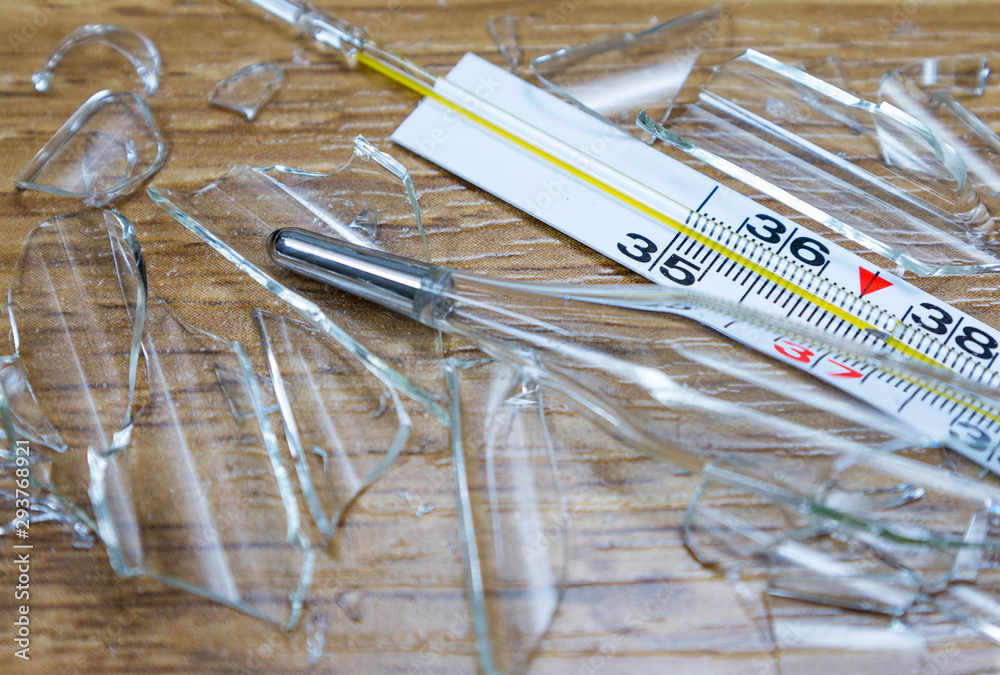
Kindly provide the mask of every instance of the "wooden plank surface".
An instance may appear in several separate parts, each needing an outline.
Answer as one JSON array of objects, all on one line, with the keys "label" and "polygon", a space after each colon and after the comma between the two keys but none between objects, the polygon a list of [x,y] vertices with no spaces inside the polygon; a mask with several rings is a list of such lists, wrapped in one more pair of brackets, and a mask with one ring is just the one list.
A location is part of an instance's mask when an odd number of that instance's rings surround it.
[{"label": "wooden plank surface", "polygon": [[[134,75],[119,56],[97,47],[80,48],[57,70],[50,92],[36,93],[29,78],[64,34],[84,23],[114,23],[141,31],[156,42],[163,58],[161,91],[149,102],[170,149],[169,161],[150,186],[193,189],[223,174],[233,164],[331,169],[346,161],[357,133],[396,155],[410,170],[424,199],[434,260],[463,269],[516,278],[597,282],[640,280],[583,247],[390,143],[388,135],[418,102],[414,95],[366,70],[350,70],[252,8],[215,0],[138,3],[119,0],[4,2],[0,32],[1,174],[6,180],[0,194],[0,287],[8,286],[23,239],[32,227],[75,206],[70,199],[13,189],[13,178],[80,103],[96,90],[134,87]],[[427,419],[419,419],[419,439],[349,511],[338,544],[322,549],[304,621],[290,632],[148,579],[118,579],[102,546],[77,550],[66,532],[43,523],[32,527],[31,663],[14,659],[15,573],[11,538],[0,538],[0,671],[171,671],[429,673],[476,672],[475,649],[465,597],[447,435]],[[753,673],[774,671],[779,662],[759,624],[758,588],[730,584],[720,573],[699,566],[682,544],[680,525],[698,480],[596,440],[560,465],[571,523],[568,581],[563,603],[531,666],[530,673]],[[991,3],[863,2],[744,0],[728,4],[720,34],[707,48],[712,61],[752,46],[791,63],[841,55],[864,93],[887,68],[926,55],[988,52],[995,47],[1000,15]],[[486,18],[509,11],[520,20],[526,58],[622,29],[634,31],[700,6],[690,2],[560,0],[475,2],[422,0],[410,2],[322,4],[324,9],[369,28],[378,40],[442,73],[469,50],[502,63],[485,27]],[[253,341],[252,307],[278,308],[274,301],[211,253],[139,191],[118,205],[136,224],[147,255],[151,284],[183,320],[231,339]],[[268,59],[288,66],[284,85],[253,123],[206,103],[214,84],[237,68]],[[970,635],[944,636],[933,642],[925,666],[941,672],[993,672],[1000,667],[1000,647]],[[997,326],[997,278],[918,280],[918,285]],[[860,650],[835,662],[862,672],[908,672],[911,664]],[[829,668],[831,653],[787,642],[787,672],[808,672],[810,665]],[[406,323],[377,314],[397,334],[380,346],[401,364],[407,361]],[[1000,130],[996,79],[988,94],[969,107]],[[815,606],[775,603],[769,609],[808,621],[832,612]],[[847,621],[868,626],[872,620],[861,615]],[[935,615],[943,633],[952,626]]]}]

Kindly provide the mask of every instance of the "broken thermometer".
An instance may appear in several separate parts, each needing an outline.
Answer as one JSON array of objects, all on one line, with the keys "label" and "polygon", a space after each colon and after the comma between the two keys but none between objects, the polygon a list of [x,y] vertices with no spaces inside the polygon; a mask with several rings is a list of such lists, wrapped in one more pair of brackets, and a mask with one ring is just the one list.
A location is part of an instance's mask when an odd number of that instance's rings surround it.
[{"label": "broken thermometer", "polygon": [[[315,279],[411,317],[429,326],[469,339],[489,352],[539,367],[531,353],[547,352],[589,363],[609,374],[655,390],[654,399],[677,385],[652,382],[663,375],[635,370],[627,352],[611,358],[596,356],[593,347],[574,340],[579,331],[566,330],[557,305],[573,303],[580,315],[633,324],[659,314],[685,317],[863,399],[931,444],[947,445],[976,461],[993,454],[990,435],[1000,418],[996,392],[932,364],[891,356],[880,350],[850,342],[693,291],[652,286],[593,287],[578,285],[528,284],[469,274],[402,258],[296,228],[276,229],[267,242],[269,256],[281,267]],[[631,443],[648,453],[662,456],[685,469],[704,471],[705,466],[686,455],[664,450],[641,429]],[[599,418],[610,419],[614,414],[597,412]],[[611,432],[621,437],[620,423]],[[624,311],[627,317],[609,316]]]},{"label": "broken thermometer", "polygon": [[[992,406],[975,404],[895,376],[879,374],[900,355],[956,372],[990,399],[1000,376],[995,367],[1000,348],[999,332],[801,226],[715,182],[624,133],[496,68],[469,55],[444,79],[369,39],[363,29],[287,0],[253,0],[258,5],[296,26],[319,42],[341,51],[350,62],[366,65],[428,98],[392,138],[419,153],[414,127],[433,127],[448,110],[474,131],[464,135],[454,130],[447,140],[452,145],[478,145],[480,152],[468,153],[440,143],[425,156],[654,281],[796,323],[874,355],[864,367],[780,335],[738,333],[726,316],[702,317],[699,321],[790,365],[806,368],[820,379],[880,409],[993,470],[1000,470],[1000,415]],[[513,152],[522,164],[505,166],[506,173],[539,183],[538,165],[565,184],[564,204],[597,199],[618,209],[621,219],[587,217],[559,222],[527,204],[517,181],[491,185],[484,176]],[[583,150],[576,138],[587,128],[616,147],[598,157]],[[482,97],[468,90],[484,75],[500,84]],[[652,161],[670,164],[658,176],[635,166],[644,152],[644,167]],[[380,293],[375,301],[400,302]],[[422,122],[410,124],[425,109]],[[534,106],[520,105],[528,95]]]}]

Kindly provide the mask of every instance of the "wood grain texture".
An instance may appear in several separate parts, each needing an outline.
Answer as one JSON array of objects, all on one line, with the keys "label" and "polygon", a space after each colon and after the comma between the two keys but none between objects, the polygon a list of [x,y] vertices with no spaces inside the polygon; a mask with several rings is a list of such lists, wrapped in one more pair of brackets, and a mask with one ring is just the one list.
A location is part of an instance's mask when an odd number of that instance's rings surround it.
[{"label": "wood grain texture", "polygon": [[[282,164],[321,171],[344,163],[359,132],[409,166],[425,207],[432,255],[438,263],[511,278],[608,283],[640,280],[576,243],[390,143],[387,137],[418,101],[412,94],[369,71],[348,69],[256,11],[218,0],[165,0],[153,4],[126,0],[3,2],[0,29],[0,177],[0,288],[7,288],[23,239],[32,226],[75,207],[70,199],[13,189],[13,177],[85,98],[101,88],[132,88],[135,76],[120,57],[98,47],[78,49],[57,70],[50,92],[38,94],[29,79],[64,34],[84,23],[114,23],[138,30],[155,40],[163,56],[162,89],[149,103],[170,148],[169,161],[150,186],[191,189],[222,175],[232,164]],[[14,574],[11,540],[0,537],[0,671],[77,672],[217,672],[472,673],[477,667],[465,595],[446,433],[424,417],[417,419],[419,444],[412,445],[348,513],[339,542],[322,550],[305,620],[291,633],[149,579],[121,580],[111,570],[103,547],[75,550],[67,533],[41,523],[32,527],[31,663],[13,659]],[[697,479],[625,452],[595,434],[587,447],[572,448],[560,464],[571,524],[569,579],[562,605],[531,666],[530,673],[773,673],[777,657],[759,629],[758,587],[731,586],[718,572],[700,566],[683,546],[680,525]],[[1000,31],[1000,14],[990,2],[935,3],[924,0],[834,3],[816,1],[740,0],[729,5],[721,34],[707,48],[712,61],[752,46],[791,63],[841,55],[861,92],[870,91],[886,67],[927,55],[990,52]],[[592,0],[347,2],[319,4],[347,20],[370,27],[376,39],[442,73],[469,50],[502,62],[485,28],[486,18],[509,11],[520,19],[526,58],[622,29],[635,30],[699,7],[702,3]],[[252,307],[279,309],[271,297],[247,281],[151,203],[142,190],[119,204],[136,225],[146,253],[151,283],[183,320],[229,338],[253,342]],[[215,82],[241,67],[267,59],[288,67],[283,87],[252,123],[206,102]],[[993,672],[1000,667],[1000,647],[969,634],[953,639],[945,634],[932,643],[927,667],[944,672]],[[996,277],[919,280],[917,284],[994,325],[1000,324]],[[901,663],[862,652],[837,656],[789,642],[789,657],[829,669],[831,662],[862,672],[903,672]],[[395,338],[381,345],[391,360],[406,363],[410,326],[370,309],[365,319]],[[832,612],[820,607],[773,600],[768,610],[807,622]],[[987,95],[969,105],[1000,130],[996,79]],[[846,620],[862,627],[876,620],[859,614]],[[928,616],[944,632],[952,628],[938,616]]]}]

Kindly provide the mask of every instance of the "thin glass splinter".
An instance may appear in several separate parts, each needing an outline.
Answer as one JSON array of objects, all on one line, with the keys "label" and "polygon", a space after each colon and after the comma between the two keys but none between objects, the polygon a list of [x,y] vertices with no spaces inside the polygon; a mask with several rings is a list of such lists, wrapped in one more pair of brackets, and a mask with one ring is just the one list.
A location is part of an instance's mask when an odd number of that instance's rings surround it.
[{"label": "thin glass splinter", "polygon": [[[283,424],[284,433],[307,505],[320,531],[332,539],[343,513],[356,497],[377,478],[399,453],[409,436],[410,420],[395,388],[387,388],[350,354],[345,354],[338,343],[308,325],[257,309],[255,321],[265,352]],[[384,406],[384,398],[388,399],[395,414],[373,414]]]},{"label": "thin glass splinter", "polygon": [[77,28],[65,37],[52,55],[39,70],[32,75],[31,79],[36,91],[45,91],[49,88],[53,73],[69,51],[81,45],[97,43],[108,46],[123,56],[135,68],[147,96],[155,94],[159,86],[159,74],[161,66],[161,57],[154,43],[141,33],[117,25],[103,24],[89,24]]},{"label": "thin glass splinter", "polygon": [[269,62],[262,62],[243,67],[218,83],[208,99],[214,105],[229,109],[244,115],[249,120],[253,120],[261,108],[275,92],[284,76],[284,71],[279,65]]},{"label": "thin glass splinter", "polygon": [[503,362],[492,361],[469,363],[446,358],[444,365],[451,406],[451,441],[459,510],[459,525],[478,652],[484,673],[522,673],[545,633],[561,599],[565,580],[567,556],[567,521],[553,457],[553,444],[560,442],[550,433],[542,387],[524,372]]},{"label": "thin glass splinter", "polygon": [[667,117],[677,95],[691,71],[706,42],[718,31],[722,5],[713,5],[633,34],[611,35],[532,59],[531,69],[543,85],[580,108],[610,122],[631,128],[637,112],[642,108],[661,121]]},{"label": "thin glass splinter", "polygon": [[520,64],[522,54],[518,42],[518,34],[516,20],[510,12],[500,16],[487,19],[487,30],[497,46],[501,55],[507,63],[511,70],[515,70]]},{"label": "thin glass splinter", "polygon": [[14,180],[19,189],[37,190],[80,199],[90,206],[101,206],[132,192],[164,165],[167,154],[167,148],[147,105],[140,96],[130,93],[114,93],[106,90],[94,94],[70,117],[41,149]]},{"label": "thin glass splinter", "polygon": [[531,69],[545,87],[591,114],[631,130],[637,112],[643,108],[660,121],[665,119],[706,43],[718,30],[721,4],[708,7],[657,25],[640,32],[607,36],[535,58],[531,62]]}]

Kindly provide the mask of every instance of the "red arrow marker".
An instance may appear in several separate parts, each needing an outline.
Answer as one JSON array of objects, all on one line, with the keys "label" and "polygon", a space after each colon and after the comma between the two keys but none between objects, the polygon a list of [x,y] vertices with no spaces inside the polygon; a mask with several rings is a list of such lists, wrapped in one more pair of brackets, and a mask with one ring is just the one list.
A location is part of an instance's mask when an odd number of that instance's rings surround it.
[{"label": "red arrow marker", "polygon": [[861,295],[862,297],[866,295],[892,286],[892,282],[886,280],[880,277],[880,272],[872,272],[862,267],[859,267]]},{"label": "red arrow marker", "polygon": [[864,374],[839,362],[828,358],[828,363],[843,369],[842,372],[830,373],[831,377],[854,378],[862,378]]}]

